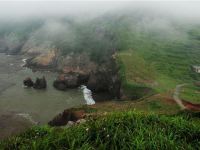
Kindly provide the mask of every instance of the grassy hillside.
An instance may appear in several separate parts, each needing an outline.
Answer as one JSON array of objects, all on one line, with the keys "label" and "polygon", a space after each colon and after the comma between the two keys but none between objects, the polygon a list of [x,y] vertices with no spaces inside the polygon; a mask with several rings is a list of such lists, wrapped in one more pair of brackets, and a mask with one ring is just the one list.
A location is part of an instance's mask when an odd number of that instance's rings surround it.
[{"label": "grassy hillside", "polygon": [[43,127],[35,127],[18,136],[8,139],[0,143],[0,147],[3,149],[17,150],[18,149],[63,149],[153,149],[192,149],[198,149],[200,146],[200,126],[198,118],[198,114],[194,116],[183,114],[178,115],[174,116],[169,116],[150,114],[146,114],[134,111],[130,111],[121,113],[118,112],[112,113],[106,116],[100,117],[95,118],[97,119],[91,119],[83,124],[67,128],[68,127],[60,128],[53,128],[45,126]]},{"label": "grassy hillside", "polygon": [[[200,26],[185,26],[185,27],[174,24],[170,25],[169,33],[173,28],[174,33],[169,34],[164,30],[158,31],[146,28],[134,26],[129,24],[129,28],[134,28],[133,30],[129,30],[126,37],[128,42],[123,44],[127,46],[118,53],[118,62],[120,62],[121,69],[121,73],[126,82],[125,86],[129,84],[138,84],[142,86],[150,87],[154,89],[158,92],[165,92],[174,88],[177,84],[184,83],[192,83],[200,79],[200,74],[196,73],[191,70],[191,65],[200,65],[200,50],[199,52],[200,45],[199,36]],[[191,88],[195,88],[194,86]]]},{"label": "grassy hillside", "polygon": [[180,97],[185,100],[190,101],[194,103],[200,103],[200,87],[198,86],[192,85],[194,84],[190,84],[185,86],[182,88],[182,91]]}]

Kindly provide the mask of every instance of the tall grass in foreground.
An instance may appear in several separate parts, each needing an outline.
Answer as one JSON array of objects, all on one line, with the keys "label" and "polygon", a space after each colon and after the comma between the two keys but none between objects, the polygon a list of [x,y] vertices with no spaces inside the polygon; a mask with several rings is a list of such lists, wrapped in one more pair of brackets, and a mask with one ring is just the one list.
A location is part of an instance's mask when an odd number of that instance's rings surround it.
[{"label": "tall grass in foreground", "polygon": [[45,126],[43,127],[35,127],[18,136],[0,142],[0,148],[3,149],[17,150],[20,149],[43,149],[41,150],[50,149],[54,150],[57,149],[121,149],[119,150],[128,149],[163,149],[161,150],[168,149],[166,150],[173,149],[198,149],[200,146],[200,126],[199,121],[195,121],[193,118],[182,115],[173,116],[169,116],[150,114],[146,114],[133,111],[123,112],[124,113],[116,112],[111,114],[107,116],[89,120],[84,124],[79,125],[68,128],[53,128]]}]

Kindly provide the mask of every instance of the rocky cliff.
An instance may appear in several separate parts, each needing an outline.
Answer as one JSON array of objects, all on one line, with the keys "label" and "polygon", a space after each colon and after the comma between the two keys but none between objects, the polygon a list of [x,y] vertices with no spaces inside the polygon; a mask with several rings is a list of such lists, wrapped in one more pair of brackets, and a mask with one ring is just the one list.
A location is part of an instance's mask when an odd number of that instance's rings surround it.
[{"label": "rocky cliff", "polygon": [[[111,99],[115,98],[120,99],[120,93],[121,83],[120,78],[118,74],[118,68],[116,64],[115,60],[112,56],[108,56],[108,60],[100,64],[94,61],[92,61],[88,53],[81,52],[77,54],[71,53],[67,55],[61,55],[59,51],[55,49],[51,49],[44,53],[40,53],[36,54],[31,58],[27,60],[26,66],[35,70],[51,70],[59,72],[60,75],[58,77],[54,82],[53,86],[59,90],[66,90],[70,88],[76,88],[83,84],[93,91],[95,99]],[[103,97],[98,95],[102,93]]]},{"label": "rocky cliff", "polygon": [[60,75],[54,83],[54,87],[61,90],[65,90],[68,88],[72,88],[77,87],[83,84],[93,91],[94,95],[94,97],[98,93],[108,93],[106,94],[111,96],[108,98],[120,98],[120,93],[121,83],[118,72],[118,69],[114,59],[111,56],[106,62],[99,64],[95,62],[90,59],[88,54],[84,53],[80,53],[82,54],[72,54],[65,56],[61,56],[57,63],[57,70],[61,73]]}]

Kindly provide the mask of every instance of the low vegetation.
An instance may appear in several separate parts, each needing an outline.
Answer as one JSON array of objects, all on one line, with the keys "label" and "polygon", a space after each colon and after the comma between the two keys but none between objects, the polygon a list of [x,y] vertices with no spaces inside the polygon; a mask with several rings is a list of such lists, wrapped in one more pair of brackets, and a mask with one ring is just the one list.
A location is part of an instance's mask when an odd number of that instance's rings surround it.
[{"label": "low vegetation", "polygon": [[119,112],[114,112],[108,115],[100,117],[89,119],[86,123],[75,126],[69,127],[58,128],[54,128],[46,126],[40,127],[35,127],[29,130],[22,134],[11,138],[1,142],[0,147],[3,149],[17,150],[18,149],[41,149],[45,150],[46,149],[150,149],[154,150],[161,149],[198,149],[200,146],[200,125],[198,120],[199,115],[194,115],[183,113],[178,115],[170,116],[151,114],[147,114],[135,111],[128,111],[123,113]]},{"label": "low vegetation", "polygon": [[182,88],[180,96],[182,100],[183,99],[187,101],[189,101],[193,103],[200,103],[200,87],[198,86],[193,85],[195,84],[188,84],[190,85],[186,85]]},{"label": "low vegetation", "polygon": [[[138,84],[143,86],[150,87],[159,93],[162,92],[166,92],[172,89],[174,89],[177,84],[186,83],[190,84],[194,82],[199,81],[200,75],[192,70],[191,67],[193,65],[199,65],[200,63],[199,58],[200,54],[198,50],[199,45],[200,45],[198,37],[199,37],[199,26],[186,26],[183,28],[176,28],[176,25],[171,27],[176,29],[177,33],[173,33],[168,37],[164,30],[160,33],[149,30],[143,31],[139,30],[135,30],[126,34],[130,35],[126,37],[129,42],[118,54],[118,60],[121,70],[121,74],[125,83],[134,85],[134,84]],[[190,96],[190,93],[188,92],[184,94]]]}]

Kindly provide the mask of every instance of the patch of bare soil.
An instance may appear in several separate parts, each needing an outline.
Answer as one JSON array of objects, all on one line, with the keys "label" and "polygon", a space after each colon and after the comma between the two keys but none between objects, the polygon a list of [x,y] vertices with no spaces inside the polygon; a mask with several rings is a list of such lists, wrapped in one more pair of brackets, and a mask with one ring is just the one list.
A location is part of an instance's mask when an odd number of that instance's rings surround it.
[{"label": "patch of bare soil", "polygon": [[196,104],[189,102],[185,100],[182,100],[183,103],[186,108],[186,109],[194,111],[200,111],[200,104]]},{"label": "patch of bare soil", "polygon": [[67,125],[68,122],[71,121],[75,122],[81,119],[85,118],[86,114],[85,110],[84,109],[80,109],[70,108],[72,109],[67,109],[63,111],[63,112],[59,114],[51,120],[48,124],[52,126],[62,126]]}]

